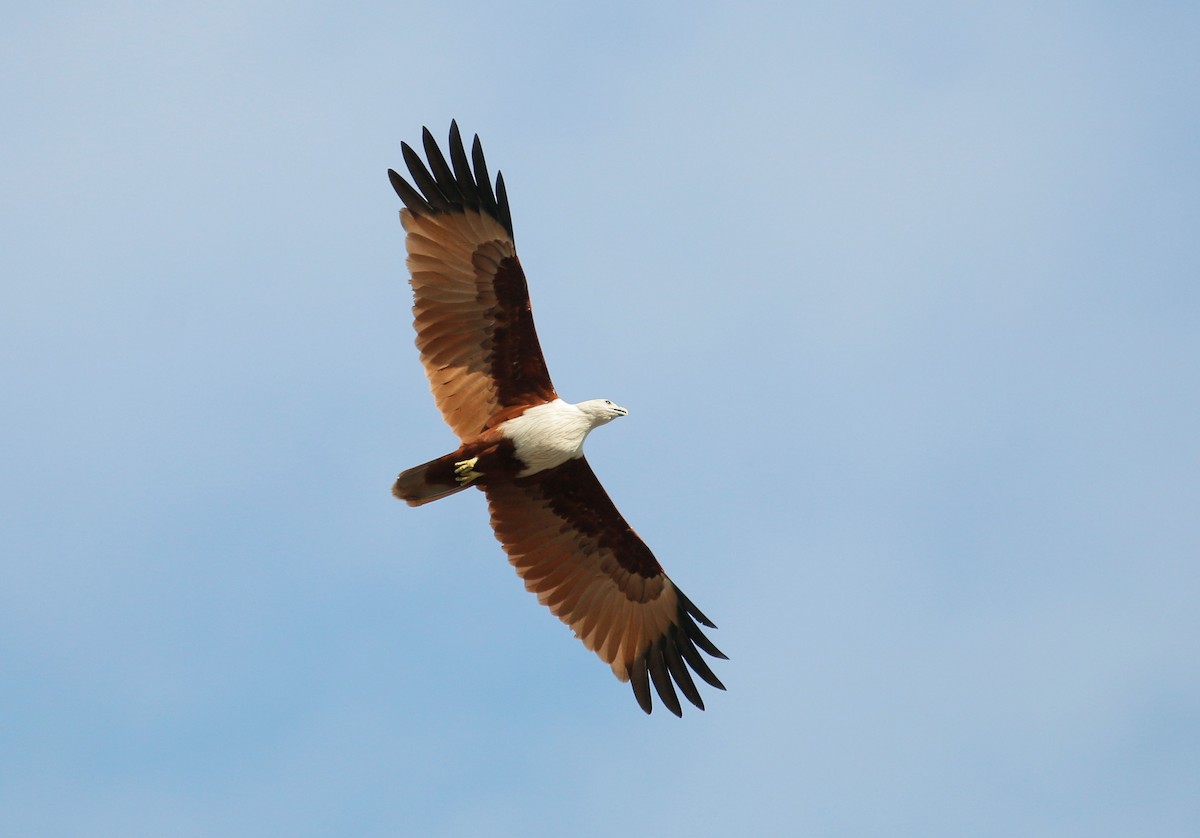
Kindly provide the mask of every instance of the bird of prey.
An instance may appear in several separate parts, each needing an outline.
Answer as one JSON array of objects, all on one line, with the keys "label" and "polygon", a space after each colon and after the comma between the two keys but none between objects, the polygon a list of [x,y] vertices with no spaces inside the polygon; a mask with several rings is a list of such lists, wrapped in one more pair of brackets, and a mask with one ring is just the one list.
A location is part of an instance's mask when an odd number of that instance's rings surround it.
[{"label": "bird of prey", "polygon": [[400,211],[414,296],[416,343],[436,404],[461,443],[456,451],[401,473],[392,494],[415,507],[474,486],[486,492],[494,533],[528,589],[623,681],[630,683],[637,701],[646,714],[652,711],[651,685],[672,714],[683,715],[675,687],[697,708],[705,708],[691,672],[715,688],[725,689],[698,651],[725,658],[698,626],[716,627],[673,583],[647,546],[622,517],[583,456],[582,444],[590,431],[628,413],[626,409],[605,398],[568,404],[555,391],[536,335],[525,276],[515,249],[509,204],[502,175],[497,174],[494,192],[477,135],[468,158],[457,124],[451,122],[448,162],[427,127],[422,136],[427,165],[406,142],[401,149],[412,183],[391,169],[388,178],[406,207]]}]

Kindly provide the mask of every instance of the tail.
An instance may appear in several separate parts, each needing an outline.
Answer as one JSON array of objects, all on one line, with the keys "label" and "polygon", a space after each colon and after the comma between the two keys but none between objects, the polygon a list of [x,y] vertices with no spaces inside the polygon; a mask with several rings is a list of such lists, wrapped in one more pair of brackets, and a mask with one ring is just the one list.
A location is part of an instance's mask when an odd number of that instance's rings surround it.
[{"label": "tail", "polygon": [[392,488],[392,494],[397,498],[403,500],[410,506],[419,506],[458,492],[468,488],[470,484],[461,484],[453,477],[452,464],[447,460],[453,460],[455,455],[448,455],[409,469],[400,474]]}]

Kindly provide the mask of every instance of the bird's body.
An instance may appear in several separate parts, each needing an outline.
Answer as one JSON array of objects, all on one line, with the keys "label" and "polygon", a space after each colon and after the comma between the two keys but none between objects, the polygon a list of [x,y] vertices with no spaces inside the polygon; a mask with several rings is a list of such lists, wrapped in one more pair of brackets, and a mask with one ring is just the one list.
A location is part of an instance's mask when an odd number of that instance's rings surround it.
[{"label": "bird's body", "polygon": [[[628,413],[626,409],[601,399],[575,404],[557,399],[526,408],[492,428],[467,440],[454,453],[402,473],[393,486],[393,494],[414,507],[478,483],[482,488],[489,482],[527,477],[559,467],[571,459],[582,457],[583,442],[592,429]],[[459,464],[471,461],[471,468],[455,472]]]},{"label": "bird's body", "polygon": [[526,281],[513,244],[511,216],[502,177],[497,177],[494,194],[477,136],[469,160],[456,124],[451,123],[449,163],[426,128],[423,137],[429,168],[407,144],[401,147],[416,189],[393,170],[388,175],[407,208],[401,211],[412,278],[417,343],[437,406],[462,443],[455,451],[400,474],[392,493],[415,507],[474,486],[486,492],[494,531],[527,587],[623,680],[630,681],[641,708],[651,712],[650,683],[671,712],[681,715],[676,685],[695,706],[704,706],[690,672],[717,688],[725,689],[697,651],[724,658],[696,624],[715,627],[670,581],[648,548],[617,511],[583,456],[583,442],[592,430],[628,412],[605,398],[571,404],[559,398],[550,380],[534,328]]}]

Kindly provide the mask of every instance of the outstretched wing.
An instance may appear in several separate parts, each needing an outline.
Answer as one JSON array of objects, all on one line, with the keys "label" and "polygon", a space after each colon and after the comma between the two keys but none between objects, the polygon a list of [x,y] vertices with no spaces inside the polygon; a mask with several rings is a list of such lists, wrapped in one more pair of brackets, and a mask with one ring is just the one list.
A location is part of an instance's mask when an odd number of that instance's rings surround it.
[{"label": "outstretched wing", "polygon": [[392,185],[407,207],[401,211],[413,288],[416,341],[436,403],[450,427],[463,441],[485,430],[505,408],[537,404],[557,399],[535,331],[525,277],[515,251],[509,207],[502,176],[497,176],[494,194],[478,136],[474,140],[469,161],[456,123],[451,123],[448,163],[427,128],[422,131],[428,167],[408,144],[402,144],[403,156],[416,188],[393,170],[388,172]]},{"label": "outstretched wing", "polygon": [[672,583],[646,545],[621,516],[583,457],[526,478],[486,485],[493,530],[526,585],[591,650],[610,665],[618,680],[630,682],[638,702],[646,713],[652,712],[651,681],[665,706],[678,716],[682,713],[675,686],[697,707],[704,706],[688,667],[713,687],[724,689],[697,650],[725,659],[696,623],[716,628]]}]

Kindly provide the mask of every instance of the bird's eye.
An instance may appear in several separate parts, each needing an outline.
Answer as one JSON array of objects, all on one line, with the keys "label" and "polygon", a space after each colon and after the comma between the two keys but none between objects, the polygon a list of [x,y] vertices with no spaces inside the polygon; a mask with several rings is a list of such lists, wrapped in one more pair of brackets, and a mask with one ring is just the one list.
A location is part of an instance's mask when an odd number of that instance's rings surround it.
[{"label": "bird's eye", "polygon": [[611,406],[613,403],[609,400],[605,400],[605,404]]}]

